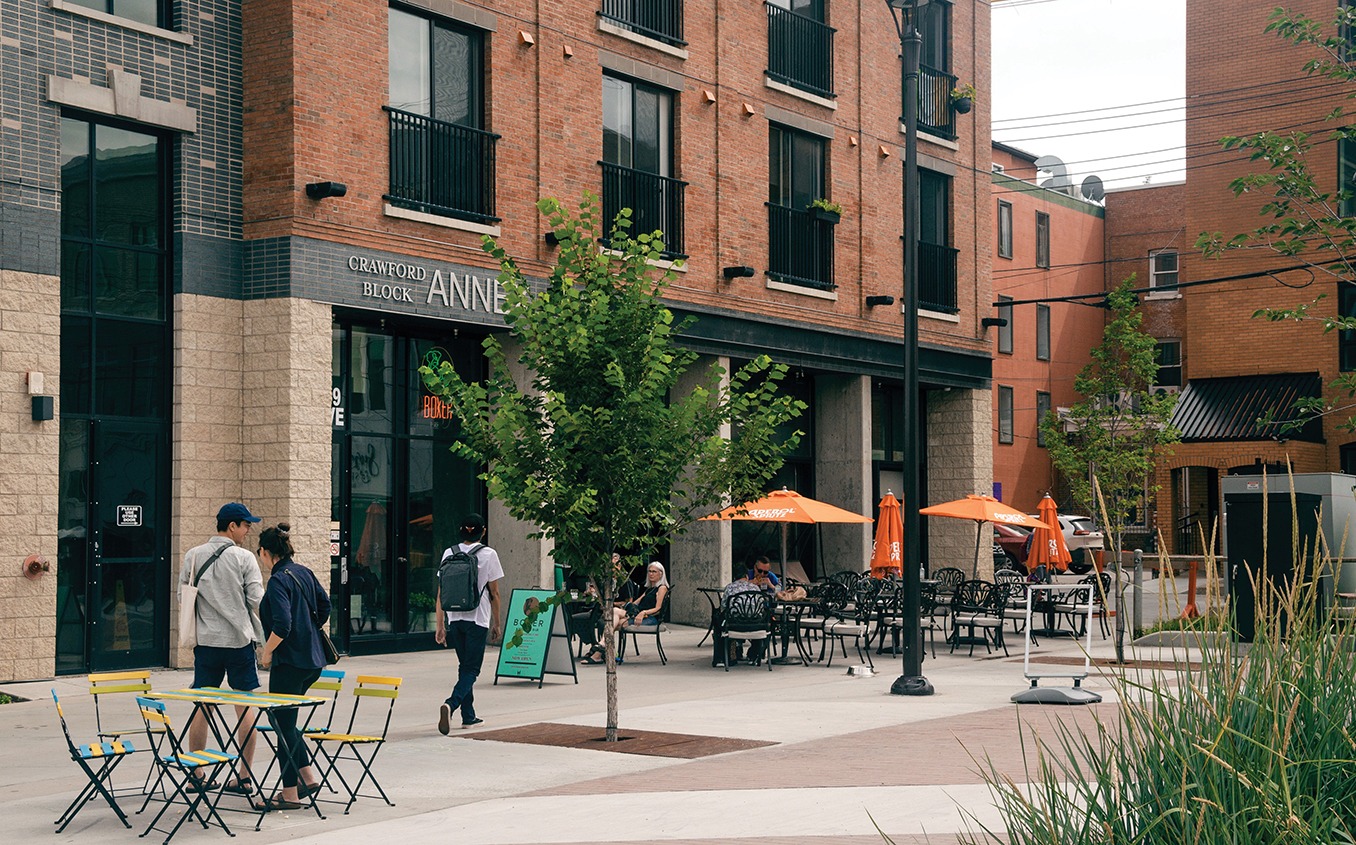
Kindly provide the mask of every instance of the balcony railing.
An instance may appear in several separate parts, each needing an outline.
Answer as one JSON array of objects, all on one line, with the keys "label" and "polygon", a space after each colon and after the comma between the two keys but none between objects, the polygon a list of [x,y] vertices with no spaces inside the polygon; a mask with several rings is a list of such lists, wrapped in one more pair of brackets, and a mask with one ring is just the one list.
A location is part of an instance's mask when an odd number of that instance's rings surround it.
[{"label": "balcony railing", "polygon": [[618,212],[624,208],[632,209],[630,235],[649,234],[657,230],[663,234],[663,254],[670,257],[684,257],[684,194],[685,182],[651,173],[600,161],[603,174],[603,206],[604,224],[609,232]]},{"label": "balcony railing", "polygon": [[817,216],[809,211],[768,203],[769,219],[769,275],[783,282],[826,290],[834,289],[834,224]]},{"label": "balcony railing", "polygon": [[919,81],[919,130],[929,134],[951,140],[956,139],[955,122],[955,113],[952,107],[950,93],[955,88],[957,77],[933,68],[921,65]]},{"label": "balcony railing", "polygon": [[598,14],[602,18],[627,30],[668,44],[681,47],[687,45],[683,38],[683,0],[602,0],[602,7]]},{"label": "balcony railing", "polygon": [[813,19],[766,2],[768,25],[769,65],[767,73],[770,78],[823,97],[833,97],[833,28]]},{"label": "balcony railing", "polygon": [[918,266],[919,272],[919,283],[918,296],[920,309],[951,314],[958,313],[957,282],[957,262],[958,250],[943,246],[919,242]]},{"label": "balcony railing", "polygon": [[487,223],[498,222],[495,212],[495,144],[500,135],[388,107],[383,107],[390,115],[390,189],[385,198],[396,205],[427,213]]}]

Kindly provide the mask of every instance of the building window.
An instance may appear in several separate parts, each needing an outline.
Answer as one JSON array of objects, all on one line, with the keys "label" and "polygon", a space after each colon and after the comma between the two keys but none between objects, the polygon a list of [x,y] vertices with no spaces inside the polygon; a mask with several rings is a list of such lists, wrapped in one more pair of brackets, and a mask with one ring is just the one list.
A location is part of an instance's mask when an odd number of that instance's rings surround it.
[{"label": "building window", "polygon": [[1341,445],[1339,450],[1340,456],[1340,470],[1343,474],[1356,475],[1356,442]]},{"label": "building window", "polygon": [[662,233],[665,255],[676,257],[684,254],[684,183],[672,178],[673,156],[673,92],[605,74],[603,80],[603,199],[604,225],[610,230],[617,214],[622,208],[631,208],[632,214],[629,235],[651,234],[657,230]]},{"label": "building window", "polygon": [[1158,368],[1154,386],[1173,388],[1173,393],[1182,386],[1181,343],[1177,340],[1158,341],[1156,348],[1156,361]]},{"label": "building window", "polygon": [[951,104],[950,93],[955,87],[957,79],[951,72],[952,63],[951,44],[951,4],[942,0],[934,0],[918,10],[919,17],[918,30],[922,37],[919,84],[919,130],[948,140],[955,138],[955,113]]},{"label": "building window", "polygon": [[1050,265],[1050,219],[1048,213],[1036,212],[1036,267],[1048,269]]},{"label": "building window", "polygon": [[833,38],[835,30],[825,24],[825,0],[769,0],[765,5],[768,21],[768,77],[775,80],[823,97],[833,97]]},{"label": "building window", "polygon": [[1005,305],[1001,303],[1014,301],[1012,296],[999,295],[998,317],[1007,321],[1004,325],[999,326],[997,341],[999,353],[1012,354],[1013,350],[1013,329],[1014,309],[1012,305]]},{"label": "building window", "polygon": [[389,9],[389,105],[385,107],[390,119],[390,192],[385,198],[396,205],[418,211],[486,223],[498,222],[495,213],[495,143],[500,136],[484,130],[483,33],[393,7]]},{"label": "building window", "polygon": [[957,250],[950,247],[951,178],[945,175],[931,170],[919,170],[920,209],[920,241],[918,245],[919,296],[920,309],[952,314],[958,313],[957,284]]},{"label": "building window", "polygon": [[1356,139],[1343,137],[1338,140],[1338,200],[1340,217],[1356,217]]},{"label": "building window", "polygon": [[773,124],[769,136],[769,274],[780,281],[824,289],[833,289],[833,242],[834,222],[811,211],[810,202],[824,196],[826,143],[822,138]]},{"label": "building window", "polygon": [[1036,439],[1038,447],[1046,447],[1046,436],[1042,427],[1041,427],[1052,407],[1050,393],[1039,390],[1036,394],[1036,422],[1037,428]]},{"label": "building window", "polygon": [[1049,361],[1051,356],[1050,349],[1050,310],[1048,305],[1038,304],[1036,308],[1036,359],[1043,361]]},{"label": "building window", "polygon": [[998,439],[1000,444],[1012,444],[1014,440],[1013,407],[1013,388],[1009,386],[998,386]]},{"label": "building window", "polygon": [[147,25],[163,28],[168,26],[169,19],[167,5],[163,0],[66,0],[72,5],[83,7]]},{"label": "building window", "polygon": [[[1340,330],[1339,335],[1339,364],[1341,372],[1351,372],[1356,371],[1356,330]],[[1349,282],[1339,282],[1339,316],[1346,318],[1356,318],[1356,284]]]},{"label": "building window", "polygon": [[687,45],[683,38],[683,0],[602,0],[600,17],[632,32],[668,44],[681,47]]},{"label": "building window", "polygon": [[1178,253],[1174,250],[1160,250],[1150,253],[1150,273],[1149,286],[1155,291],[1176,291],[1179,280],[1178,275]]},{"label": "building window", "polygon": [[1011,259],[1013,255],[1013,211],[1011,203],[999,200],[997,214],[998,227],[997,236],[999,257]]}]

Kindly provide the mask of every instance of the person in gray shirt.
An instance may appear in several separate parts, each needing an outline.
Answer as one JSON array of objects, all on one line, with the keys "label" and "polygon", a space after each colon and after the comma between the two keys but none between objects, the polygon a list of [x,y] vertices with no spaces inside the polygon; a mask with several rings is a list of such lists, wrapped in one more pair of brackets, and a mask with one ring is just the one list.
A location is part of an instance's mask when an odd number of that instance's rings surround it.
[{"label": "person in gray shirt", "polygon": [[[194,688],[219,687],[227,679],[232,690],[252,691],[260,687],[255,650],[265,639],[258,613],[264,590],[260,568],[255,556],[242,546],[254,523],[261,522],[243,504],[234,502],[222,506],[217,515],[217,534],[185,553],[179,579],[183,585],[197,578],[196,624],[197,644],[194,650]],[[223,786],[226,791],[249,796],[255,791],[249,774],[255,743],[255,711],[237,707],[237,741],[243,752],[237,763],[234,781]],[[206,747],[208,729],[207,720],[195,714],[189,725],[189,749],[195,751]],[[215,790],[220,784],[207,784],[196,778],[195,785]]]}]

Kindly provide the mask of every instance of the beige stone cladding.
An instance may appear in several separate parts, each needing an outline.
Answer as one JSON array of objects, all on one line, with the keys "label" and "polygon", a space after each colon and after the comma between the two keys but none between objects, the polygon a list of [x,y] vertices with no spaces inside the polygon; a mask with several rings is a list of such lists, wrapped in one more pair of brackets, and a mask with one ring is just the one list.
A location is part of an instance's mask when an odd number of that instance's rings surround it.
[{"label": "beige stone cladding", "polygon": [[[983,447],[992,442],[992,410],[989,390],[949,389],[928,392],[927,445],[927,502],[934,504],[961,498],[969,494],[992,494],[992,451]],[[957,566],[969,576],[975,556],[976,525],[970,521],[936,517],[923,517],[927,522],[927,562],[931,570],[947,566]],[[981,533],[978,575],[982,578],[992,578],[991,540],[987,533]]]},{"label": "beige stone cladding", "polygon": [[[60,289],[58,277],[0,269],[0,466],[0,516],[6,529],[0,533],[0,598],[0,681],[48,678],[54,676],[55,647],[59,421],[61,407],[56,407],[56,420],[32,422],[28,373],[43,373],[43,395],[58,395],[60,378]],[[50,564],[52,570],[34,581],[23,577],[20,563],[30,554],[41,554]]]},{"label": "beige stone cladding", "polygon": [[[858,375],[818,375],[815,380],[815,498],[858,514],[872,516],[876,504],[872,501],[871,458],[871,377]],[[867,568],[871,550],[873,524],[824,524],[818,525],[825,557],[819,568],[822,575],[842,570],[863,571]]]}]

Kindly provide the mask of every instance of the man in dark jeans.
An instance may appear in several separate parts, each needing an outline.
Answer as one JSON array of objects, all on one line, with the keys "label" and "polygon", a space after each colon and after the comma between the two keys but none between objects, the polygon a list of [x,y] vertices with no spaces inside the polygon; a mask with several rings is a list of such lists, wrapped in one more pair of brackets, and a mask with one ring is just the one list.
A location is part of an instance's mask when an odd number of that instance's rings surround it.
[{"label": "man in dark jeans", "polygon": [[[448,645],[455,650],[459,662],[457,683],[440,709],[438,731],[446,736],[450,732],[452,711],[460,709],[462,728],[468,728],[483,722],[475,713],[473,699],[473,686],[481,670],[487,641],[496,642],[500,639],[500,598],[498,584],[504,574],[498,555],[491,547],[483,546],[476,553],[478,586],[480,601],[473,611],[442,611],[441,585],[437,599],[438,614],[435,635],[436,643]],[[461,521],[459,550],[470,552],[483,540],[486,529],[484,518],[478,514],[469,514]],[[454,550],[450,548],[444,552],[444,559]]]}]

